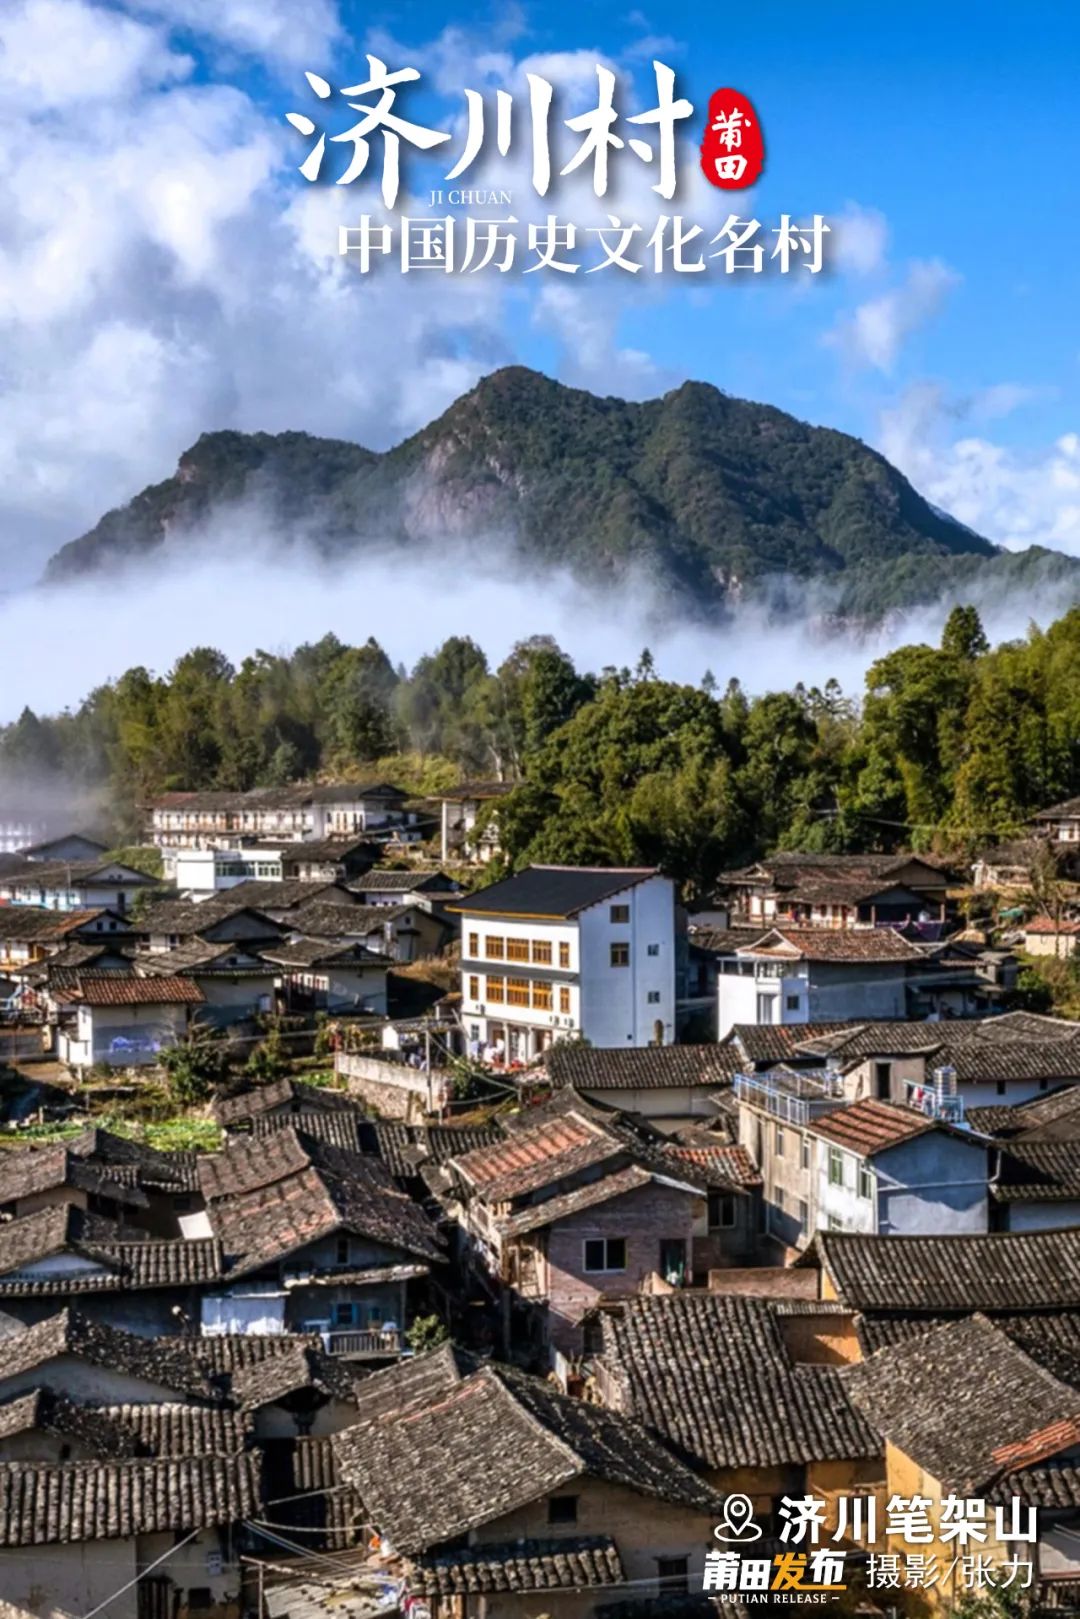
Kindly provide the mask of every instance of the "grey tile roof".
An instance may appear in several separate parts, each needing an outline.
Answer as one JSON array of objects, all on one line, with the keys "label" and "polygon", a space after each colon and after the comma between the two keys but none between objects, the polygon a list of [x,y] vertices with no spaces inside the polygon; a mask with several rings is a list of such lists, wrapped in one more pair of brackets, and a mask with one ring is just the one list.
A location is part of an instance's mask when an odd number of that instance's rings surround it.
[{"label": "grey tile roof", "polygon": [[973,1129],[1004,1138],[1017,1138],[1029,1142],[1061,1140],[1065,1141],[1080,1138],[1080,1084],[1062,1086],[1047,1094],[1018,1104],[968,1109],[966,1116]]},{"label": "grey tile roof", "polygon": [[[201,1287],[220,1280],[224,1272],[221,1246],[215,1239],[115,1240],[116,1227],[64,1204],[0,1227],[0,1267],[6,1266],[16,1251],[22,1251],[15,1268],[0,1275],[0,1297],[76,1296],[88,1293]],[[16,1268],[60,1251],[77,1254],[100,1265],[100,1272],[19,1276]],[[94,1234],[103,1227],[111,1234],[103,1241]],[[34,1243],[29,1239],[34,1227]]]},{"label": "grey tile roof", "polygon": [[[551,1385],[491,1362],[448,1387],[445,1361],[440,1363],[440,1386],[426,1399],[417,1396],[408,1410],[386,1410],[333,1437],[341,1476],[357,1488],[374,1523],[406,1554],[426,1551],[472,1528],[482,1526],[585,1475],[707,1515],[719,1510],[720,1498],[633,1419],[555,1392]],[[382,1392],[385,1400],[390,1372],[385,1374]]]},{"label": "grey tile roof", "polygon": [[505,1544],[481,1544],[457,1550],[424,1555],[411,1562],[409,1578],[410,1589],[422,1595],[445,1597],[486,1593],[555,1590],[585,1590],[600,1586],[623,1584],[625,1576],[616,1543],[610,1535],[593,1535],[554,1540],[520,1540]]},{"label": "grey tile roof", "polygon": [[1080,1391],[1058,1381],[985,1317],[976,1315],[963,1320],[933,1327],[923,1335],[875,1353],[869,1360],[842,1368],[839,1376],[852,1398],[895,1446],[945,1487],[976,1495],[1004,1471],[1037,1464],[1080,1442]]},{"label": "grey tile roof", "polygon": [[44,1368],[60,1357],[74,1357],[101,1368],[124,1373],[196,1399],[215,1401],[221,1396],[197,1357],[201,1340],[173,1338],[143,1338],[100,1322],[92,1321],[68,1308],[3,1339],[3,1362],[0,1366],[0,1390],[7,1379]]},{"label": "grey tile roof", "polygon": [[794,1366],[782,1342],[777,1317],[768,1300],[723,1294],[677,1293],[628,1300],[619,1313],[603,1316],[603,1359],[613,1375],[627,1409],[684,1454],[709,1467],[767,1466],[876,1457],[883,1450],[876,1430],[851,1404],[831,1367]]},{"label": "grey tile roof", "polygon": [[727,1037],[725,1044],[736,1044],[751,1064],[771,1064],[790,1060],[799,1046],[816,1038],[840,1031],[849,1031],[862,1026],[849,1022],[812,1023],[797,1025],[761,1025],[735,1024]]},{"label": "grey tile roof", "polygon": [[685,1089],[693,1087],[716,1089],[729,1082],[744,1065],[733,1047],[721,1044],[652,1046],[628,1049],[592,1047],[557,1041],[546,1054],[545,1067],[554,1086],[571,1086],[584,1091],[599,1089]]},{"label": "grey tile roof", "polygon": [[991,1313],[1080,1306],[1080,1228],[1045,1232],[936,1236],[878,1236],[819,1231],[810,1249],[797,1263],[803,1266],[820,1261],[835,1288],[836,1296],[855,1310],[906,1313],[933,1313],[981,1310]]},{"label": "grey tile roof", "polygon": [[89,1447],[96,1457],[103,1459],[138,1455],[141,1449],[136,1433],[112,1420],[105,1408],[80,1406],[47,1388],[39,1388],[0,1404],[0,1439],[35,1431],[54,1434],[66,1441],[74,1440]]},{"label": "grey tile roof", "polygon": [[253,1515],[259,1497],[259,1452],[249,1452],[241,1455],[55,1464],[0,1463],[0,1547],[25,1547],[108,1539],[126,1539],[136,1535],[183,1531],[242,1520]]},{"label": "grey tile roof", "polygon": [[1055,1202],[1080,1200],[1080,1139],[1056,1141],[1032,1141],[1023,1139],[1010,1141],[1007,1150],[1001,1152],[999,1176],[991,1186],[992,1195],[997,1202]]},{"label": "grey tile roof", "polygon": [[397,1188],[382,1163],[372,1156],[346,1153],[287,1130],[269,1136],[237,1141],[207,1163],[202,1186],[211,1199],[210,1217],[214,1233],[221,1243],[230,1275],[249,1273],[277,1261],[340,1229],[430,1261],[442,1258],[440,1240],[433,1225],[414,1202]]},{"label": "grey tile roof", "polygon": [[501,915],[558,919],[576,917],[581,911],[618,895],[659,874],[656,868],[591,868],[533,865],[514,876],[458,900],[451,908],[470,915]]},{"label": "grey tile roof", "polygon": [[106,1420],[122,1433],[131,1437],[140,1454],[155,1456],[179,1456],[226,1455],[245,1449],[252,1432],[251,1420],[245,1412],[230,1410],[221,1406],[209,1407],[175,1402],[98,1405],[84,1409]]},{"label": "grey tile roof", "polygon": [[212,1113],[217,1122],[227,1129],[280,1108],[289,1108],[298,1113],[312,1110],[349,1113],[362,1118],[367,1116],[363,1107],[347,1094],[286,1077],[266,1083],[250,1085],[239,1091],[218,1094],[212,1104]]},{"label": "grey tile roof", "polygon": [[263,1115],[252,1120],[252,1138],[269,1138],[283,1131],[298,1130],[314,1140],[347,1152],[359,1153],[369,1150],[365,1132],[368,1127],[363,1116],[358,1110],[342,1111],[328,1111],[301,1107],[300,1112],[283,1115]]}]

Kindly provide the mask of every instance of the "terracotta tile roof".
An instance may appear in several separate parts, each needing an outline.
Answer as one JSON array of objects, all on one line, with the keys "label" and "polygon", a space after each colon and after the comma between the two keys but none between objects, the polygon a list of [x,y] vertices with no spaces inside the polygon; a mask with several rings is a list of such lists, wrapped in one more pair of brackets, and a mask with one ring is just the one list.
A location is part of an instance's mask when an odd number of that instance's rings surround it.
[{"label": "terracotta tile roof", "polygon": [[555,1087],[570,1086],[583,1091],[599,1089],[680,1089],[699,1086],[715,1089],[730,1081],[741,1065],[734,1047],[719,1044],[650,1046],[630,1049],[589,1047],[557,1041],[545,1056],[545,1068]]},{"label": "terracotta tile roof", "polygon": [[586,1116],[575,1112],[514,1131],[510,1137],[465,1153],[451,1161],[454,1172],[490,1202],[503,1202],[539,1189],[568,1175],[600,1164],[625,1152],[623,1144]]},{"label": "terracotta tile roof", "polygon": [[417,1594],[444,1598],[482,1593],[557,1590],[590,1590],[599,1586],[624,1584],[625,1575],[615,1540],[606,1534],[553,1540],[520,1540],[506,1544],[481,1544],[454,1551],[434,1553],[417,1558],[410,1566],[409,1585]]},{"label": "terracotta tile roof", "polygon": [[1004,1470],[1033,1465],[1080,1443],[1080,1392],[1058,1381],[985,1317],[978,1315],[932,1328],[923,1335],[875,1353],[869,1360],[843,1368],[839,1376],[854,1401],[896,1447],[944,1486],[964,1494],[978,1494]]},{"label": "terracotta tile roof", "polygon": [[603,1315],[603,1361],[613,1374],[624,1408],[660,1433],[669,1444],[708,1467],[773,1466],[880,1456],[883,1447],[875,1430],[851,1404],[830,1367],[794,1366],[784,1346],[769,1300],[725,1294],[676,1293],[628,1300],[619,1314]]},{"label": "terracotta tile roof", "polygon": [[710,1184],[718,1185],[722,1183],[748,1189],[762,1186],[762,1177],[745,1148],[739,1145],[720,1142],[712,1144],[695,1144],[672,1141],[665,1151],[678,1166],[701,1169],[707,1173]]},{"label": "terracotta tile roof", "polygon": [[57,989],[55,998],[94,1007],[137,1005],[201,1004],[205,997],[194,980],[177,976],[141,978],[117,971],[93,975],[82,972],[76,974],[76,982],[71,988]]},{"label": "terracotta tile roof", "polygon": [[878,1236],[818,1231],[811,1248],[796,1262],[800,1267],[819,1262],[832,1282],[837,1296],[854,1310],[912,1313],[1028,1311],[1056,1307],[1080,1308],[1080,1228],[1040,1232],[926,1236]]},{"label": "terracotta tile roof", "polygon": [[1037,916],[1024,923],[1023,928],[1026,933],[1054,936],[1074,936],[1080,933],[1080,921],[1062,918],[1057,920],[1044,916]]},{"label": "terracotta tile roof", "polygon": [[259,1452],[238,1455],[58,1464],[0,1463],[0,1547],[24,1547],[95,1540],[126,1539],[138,1535],[185,1531],[250,1518],[259,1499]]},{"label": "terracotta tile roof", "polygon": [[[547,1383],[493,1362],[402,1411],[386,1410],[333,1437],[341,1476],[357,1489],[374,1524],[405,1554],[419,1553],[515,1510],[582,1477],[594,1477],[644,1496],[667,1501],[704,1516],[718,1511],[721,1499],[633,1419],[560,1394]],[[415,1362],[406,1375],[406,1386],[415,1387]]]},{"label": "terracotta tile roof", "polygon": [[937,1122],[918,1111],[900,1104],[866,1098],[816,1118],[809,1127],[812,1133],[866,1158],[941,1127]]}]

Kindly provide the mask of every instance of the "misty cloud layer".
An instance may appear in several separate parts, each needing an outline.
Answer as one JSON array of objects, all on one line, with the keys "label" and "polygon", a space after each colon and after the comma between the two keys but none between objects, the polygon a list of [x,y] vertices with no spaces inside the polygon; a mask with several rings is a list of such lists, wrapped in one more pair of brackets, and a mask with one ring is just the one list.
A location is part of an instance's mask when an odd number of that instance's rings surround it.
[{"label": "misty cloud layer", "polygon": [[[13,720],[26,705],[41,715],[76,707],[94,687],[139,664],[160,675],[193,646],[214,646],[236,663],[257,650],[284,654],[331,631],[352,645],[374,636],[393,660],[409,667],[452,635],[470,635],[496,666],[517,641],[534,634],[552,634],[582,669],[630,665],[648,645],[662,677],[694,684],[710,669],[721,686],[736,675],[751,694],[837,679],[853,696],[860,692],[867,667],[890,648],[912,640],[937,640],[952,600],[920,613],[899,614],[875,632],[838,631],[828,587],[790,579],[776,581],[783,617],[767,605],[744,607],[724,623],[688,622],[640,576],[628,575],[618,587],[589,588],[564,572],[531,577],[511,541],[494,537],[471,547],[431,548],[409,555],[365,549],[344,560],[328,562],[311,546],[272,540],[260,515],[231,511],[228,522],[128,573],[15,594],[0,600],[0,641],[7,651],[6,678],[0,693],[0,724]],[[1064,609],[1049,591],[1044,597],[976,600],[992,641],[1022,635],[1032,618],[1045,623]]]}]

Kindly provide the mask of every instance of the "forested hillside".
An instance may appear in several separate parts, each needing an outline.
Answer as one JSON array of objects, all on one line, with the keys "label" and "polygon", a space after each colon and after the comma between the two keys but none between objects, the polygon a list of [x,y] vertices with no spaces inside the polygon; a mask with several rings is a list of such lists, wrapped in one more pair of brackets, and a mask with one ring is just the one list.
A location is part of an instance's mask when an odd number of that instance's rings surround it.
[{"label": "forested hillside", "polygon": [[423,431],[385,454],[304,434],[207,433],[183,456],[174,476],[144,491],[55,555],[46,575],[53,583],[155,562],[162,546],[181,556],[211,517],[225,536],[242,507],[259,519],[252,526],[268,547],[275,539],[307,543],[329,559],[424,554],[427,546],[482,562],[485,573],[522,565],[540,574],[557,567],[590,582],[622,579],[636,567],[659,598],[686,615],[716,615],[788,580],[794,611],[806,612],[800,582],[815,581],[831,612],[866,619],[909,604],[964,598],[964,592],[1057,580],[1063,591],[1080,592],[1080,564],[1037,547],[1007,554],[932,507],[888,461],[855,438],[693,381],[656,400],[640,403],[595,396],[515,366],[489,375]]},{"label": "forested hillside", "polygon": [[1080,608],[1020,641],[989,649],[975,610],[961,607],[951,615],[940,646],[906,645],[872,665],[863,694],[844,694],[835,683],[749,698],[736,681],[721,689],[709,673],[696,688],[660,680],[646,652],[635,669],[582,672],[547,638],[525,641],[495,670],[472,640],[454,636],[409,672],[394,668],[375,640],[350,648],[331,635],[284,658],[259,652],[236,670],[214,649],[196,649],[160,678],[139,667],[92,693],[77,711],[49,719],[27,712],[0,733],[0,785],[50,781],[72,795],[100,785],[116,837],[136,834],[139,804],[159,790],[280,785],[312,777],[393,778],[420,795],[471,777],[515,782],[500,811],[509,861],[659,863],[696,893],[705,892],[718,869],[772,847],[859,851],[904,845],[960,851],[1015,832],[1031,809],[1080,792]]}]

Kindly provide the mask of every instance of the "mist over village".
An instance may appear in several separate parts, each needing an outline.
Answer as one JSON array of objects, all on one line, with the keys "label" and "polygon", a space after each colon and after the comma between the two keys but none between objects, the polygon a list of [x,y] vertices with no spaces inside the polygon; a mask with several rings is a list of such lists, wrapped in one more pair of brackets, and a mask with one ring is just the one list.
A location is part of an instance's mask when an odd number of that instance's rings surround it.
[{"label": "mist over village", "polygon": [[806,1606],[850,1619],[1080,1619],[1080,356],[1074,292],[1077,18],[1062,7],[762,5],[751,11],[388,0],[7,0],[0,14],[0,1619],[747,1619]]}]

